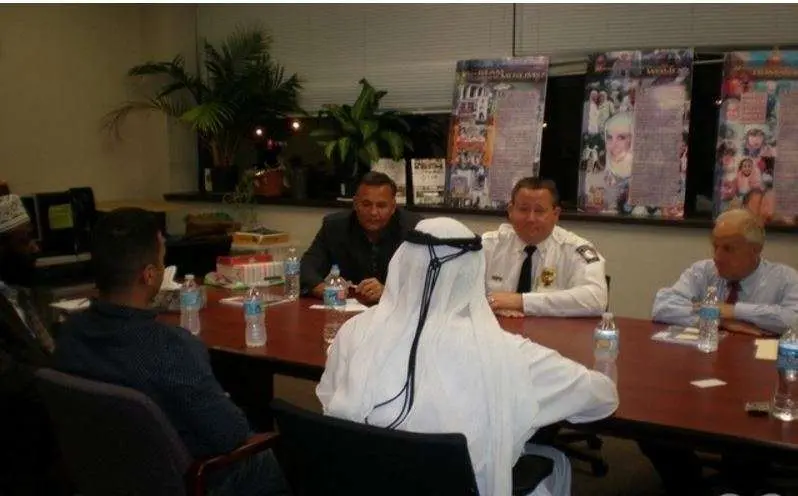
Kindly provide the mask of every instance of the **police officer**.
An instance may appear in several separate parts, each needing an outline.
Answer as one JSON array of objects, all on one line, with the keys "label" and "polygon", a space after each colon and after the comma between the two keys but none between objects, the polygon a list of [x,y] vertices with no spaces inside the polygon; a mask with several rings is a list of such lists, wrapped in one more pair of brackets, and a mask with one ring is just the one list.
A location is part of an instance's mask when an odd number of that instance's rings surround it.
[{"label": "police officer", "polygon": [[483,236],[483,248],[485,252],[487,268],[486,281],[489,301],[494,311],[503,314],[569,317],[600,315],[607,307],[608,293],[605,275],[605,260],[590,242],[556,225],[560,212],[558,191],[553,181],[530,177],[519,180],[513,188],[508,211],[509,224],[502,224],[497,231],[486,232]]},{"label": "police officer", "polygon": [[721,327],[727,331],[757,335],[768,333],[780,333],[793,324],[798,311],[798,272],[788,266],[767,261],[761,257],[765,236],[765,230],[756,215],[747,209],[733,209],[722,213],[717,219],[712,233],[713,259],[699,261],[687,269],[673,286],[661,289],[656,294],[652,314],[654,320],[675,325],[694,326],[698,323],[697,306],[706,293],[707,286],[716,286],[721,296]]}]

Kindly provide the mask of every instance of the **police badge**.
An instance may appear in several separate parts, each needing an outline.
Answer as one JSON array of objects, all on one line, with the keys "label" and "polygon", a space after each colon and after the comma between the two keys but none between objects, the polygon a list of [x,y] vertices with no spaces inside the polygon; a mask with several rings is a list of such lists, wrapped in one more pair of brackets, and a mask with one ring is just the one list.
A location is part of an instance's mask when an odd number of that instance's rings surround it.
[{"label": "police badge", "polygon": [[544,287],[549,287],[554,283],[556,274],[555,269],[551,267],[548,267],[543,269],[540,277],[540,281]]}]

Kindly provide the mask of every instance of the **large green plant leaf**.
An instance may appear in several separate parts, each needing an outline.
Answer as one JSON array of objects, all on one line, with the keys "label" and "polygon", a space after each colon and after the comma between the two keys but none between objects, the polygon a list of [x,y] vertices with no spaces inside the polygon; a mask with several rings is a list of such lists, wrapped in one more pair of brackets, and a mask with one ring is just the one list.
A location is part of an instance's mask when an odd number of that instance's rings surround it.
[{"label": "large green plant leaf", "polygon": [[218,102],[209,102],[197,106],[187,111],[180,116],[181,120],[190,125],[193,129],[206,136],[211,136],[218,133],[224,129],[225,125],[232,117],[233,111],[227,106]]},{"label": "large green plant leaf", "polygon": [[381,131],[380,136],[387,144],[390,151],[391,158],[398,160],[402,158],[404,153],[405,148],[410,148],[410,144],[408,140],[399,133],[392,131]]},{"label": "large green plant leaf", "polygon": [[167,97],[161,97],[138,101],[132,101],[126,102],[115,109],[107,113],[102,120],[102,128],[118,137],[120,136],[120,128],[125,119],[132,113],[140,111],[158,111],[175,118],[180,118],[187,110],[186,106]]},{"label": "large green plant leaf", "polygon": [[339,155],[341,163],[346,164],[349,157],[355,154],[357,150],[353,150],[352,144],[352,139],[348,137],[342,137],[337,140],[339,152]]},{"label": "large green plant leaf", "polygon": [[365,143],[364,148],[367,154],[369,160],[368,161],[369,164],[374,162],[381,158],[380,150],[377,142],[373,141],[368,141],[370,142]]},{"label": "large green plant leaf", "polygon": [[371,120],[363,120],[360,124],[360,133],[364,142],[367,142],[372,139],[372,137],[379,129],[379,122]]}]

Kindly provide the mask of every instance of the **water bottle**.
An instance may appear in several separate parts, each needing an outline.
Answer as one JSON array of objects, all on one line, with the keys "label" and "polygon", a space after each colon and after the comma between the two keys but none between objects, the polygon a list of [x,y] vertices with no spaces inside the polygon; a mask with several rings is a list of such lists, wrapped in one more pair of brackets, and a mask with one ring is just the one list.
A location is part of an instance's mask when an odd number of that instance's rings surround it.
[{"label": "water bottle", "polygon": [[325,280],[324,291],[323,295],[325,308],[336,310],[344,310],[346,303],[347,287],[347,283],[340,275],[340,271],[338,265],[333,265],[329,274]]},{"label": "water bottle", "polygon": [[346,281],[340,276],[340,271],[337,265],[333,265],[329,274],[325,280],[324,291],[323,295],[326,312],[323,330],[323,340],[329,345],[334,339],[339,329],[345,320],[343,311],[346,305],[347,285]]},{"label": "water bottle", "polygon": [[790,421],[798,419],[798,334],[795,323],[791,328],[786,331],[781,337],[778,344],[777,366],[778,380],[771,403],[771,413],[775,418],[785,421]]},{"label": "water bottle", "polygon": [[180,325],[194,335],[199,335],[201,328],[199,313],[201,305],[201,298],[200,289],[196,283],[193,274],[187,274],[180,290],[180,308],[181,314]]},{"label": "water bottle", "polygon": [[300,260],[297,256],[295,247],[291,247],[288,251],[288,254],[284,262],[285,292],[285,297],[289,300],[293,301],[299,298],[300,291]]},{"label": "water bottle", "polygon": [[619,329],[615,323],[613,314],[609,312],[605,312],[602,316],[602,320],[594,331],[594,357],[598,360],[603,360],[614,361],[617,357],[619,353]]},{"label": "water bottle", "polygon": [[709,286],[705,296],[700,305],[699,312],[699,339],[697,347],[701,351],[705,353],[711,353],[717,351],[718,347],[718,338],[720,315],[720,309],[717,288],[714,286]]},{"label": "water bottle", "polygon": [[244,299],[243,310],[244,308],[245,330],[245,341],[247,347],[257,347],[264,346],[267,341],[265,318],[264,303],[263,297],[257,287],[252,287],[248,292]]}]

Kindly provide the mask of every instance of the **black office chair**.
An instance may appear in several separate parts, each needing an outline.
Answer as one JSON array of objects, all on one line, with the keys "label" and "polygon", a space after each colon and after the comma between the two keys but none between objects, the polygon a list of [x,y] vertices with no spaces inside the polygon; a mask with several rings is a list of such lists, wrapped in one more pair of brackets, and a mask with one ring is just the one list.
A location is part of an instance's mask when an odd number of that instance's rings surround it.
[{"label": "black office chair", "polygon": [[[299,496],[328,495],[332,496],[401,495],[427,496],[438,495],[477,495],[478,491],[465,437],[461,434],[426,434],[386,429],[327,416],[307,411],[278,399],[272,402],[272,409],[280,435],[280,449],[277,453],[294,493]],[[520,459],[513,471],[513,496],[529,493],[553,471],[553,461],[544,457],[528,455]]]},{"label": "black office chair", "polygon": [[48,369],[40,369],[36,374],[36,386],[50,414],[67,467],[82,496],[198,496],[205,493],[205,473],[225,467],[272,446],[277,436],[272,433],[253,436],[245,445],[232,452],[206,460],[193,460],[171,424],[157,405],[145,395],[132,389],[81,378]]}]

